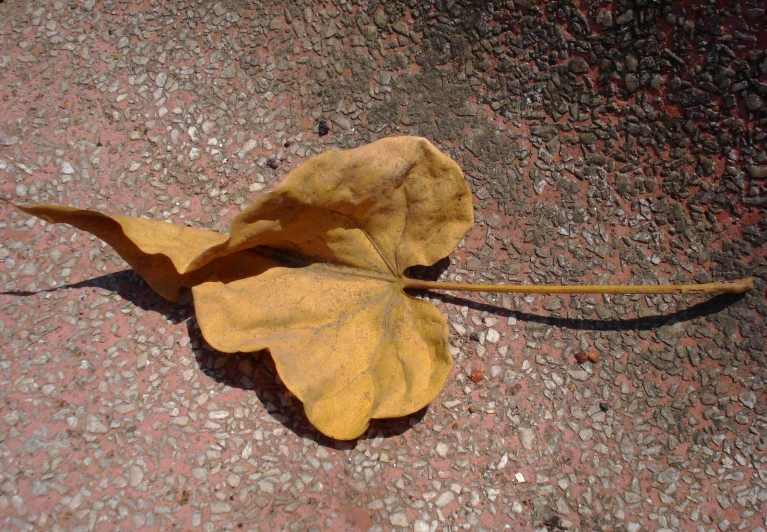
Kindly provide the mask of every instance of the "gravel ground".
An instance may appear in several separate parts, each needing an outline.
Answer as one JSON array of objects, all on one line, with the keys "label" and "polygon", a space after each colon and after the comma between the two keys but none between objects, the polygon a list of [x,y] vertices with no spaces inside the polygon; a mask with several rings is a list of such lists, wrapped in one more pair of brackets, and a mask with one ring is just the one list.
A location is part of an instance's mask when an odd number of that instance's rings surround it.
[{"label": "gravel ground", "polygon": [[425,135],[462,165],[475,197],[477,225],[442,270],[443,278],[475,282],[630,283],[700,282],[754,275],[757,288],[743,298],[431,295],[451,322],[450,344],[456,363],[448,386],[429,408],[406,419],[375,423],[358,442],[336,443],[321,436],[305,421],[300,404],[280,384],[268,354],[225,356],[205,346],[189,305],[172,305],[157,297],[102,241],[64,226],[50,226],[2,206],[0,236],[0,527],[6,530],[321,530],[638,530],[764,531],[767,499],[766,234],[767,17],[761,0],[399,1],[274,2],[185,0],[79,1],[4,0],[0,7],[0,191],[20,203],[59,203],[225,231],[233,215],[310,156],[396,134]]}]

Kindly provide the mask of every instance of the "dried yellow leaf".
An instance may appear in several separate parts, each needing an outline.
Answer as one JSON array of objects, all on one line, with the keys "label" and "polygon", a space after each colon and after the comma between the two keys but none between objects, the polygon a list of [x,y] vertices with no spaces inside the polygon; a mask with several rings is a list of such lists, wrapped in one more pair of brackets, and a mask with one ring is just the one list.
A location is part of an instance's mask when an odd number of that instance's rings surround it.
[{"label": "dried yellow leaf", "polygon": [[473,224],[471,195],[458,165],[423,138],[403,137],[381,140],[354,150],[326,152],[297,167],[273,192],[262,197],[234,219],[229,236],[148,220],[51,205],[18,208],[52,223],[67,223],[89,232],[107,242],[162,296],[176,301],[182,288],[191,286],[197,318],[203,335],[212,347],[225,352],[269,350],[284,384],[303,402],[308,419],[323,433],[336,439],[353,439],[364,433],[371,419],[403,416],[419,410],[432,401],[444,385],[452,365],[447,345],[447,322],[433,305],[404,293],[404,270],[414,265],[430,265],[449,254]]},{"label": "dried yellow leaf", "polygon": [[228,353],[269,350],[285,386],[303,402],[308,419],[324,434],[337,439],[353,439],[363,434],[372,418],[400,417],[415,412],[432,401],[444,385],[451,368],[446,320],[432,304],[406,294],[407,288],[520,293],[743,293],[755,287],[753,279],[691,285],[630,286],[474,285],[408,279],[403,273],[411,266],[433,264],[450,253],[473,224],[471,195],[458,165],[423,138],[403,137],[381,140],[354,150],[327,152],[308,161],[292,172],[276,190],[262,197],[235,218],[228,235],[155,221],[53,205],[17,207],[52,223],[67,223],[93,234],[110,244],[151,287],[168,300],[177,301],[182,289],[191,287],[198,321],[209,345]]}]

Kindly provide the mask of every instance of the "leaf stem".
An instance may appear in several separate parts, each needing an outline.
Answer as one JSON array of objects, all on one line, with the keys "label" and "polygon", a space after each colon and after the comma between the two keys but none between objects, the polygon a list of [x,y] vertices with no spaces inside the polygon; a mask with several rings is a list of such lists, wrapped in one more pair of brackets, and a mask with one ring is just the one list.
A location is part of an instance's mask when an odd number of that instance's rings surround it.
[{"label": "leaf stem", "polygon": [[545,294],[685,294],[744,293],[754,288],[754,279],[750,277],[728,282],[718,282],[698,284],[670,285],[496,285],[430,281],[403,277],[400,282],[403,289],[416,289],[506,293]]}]

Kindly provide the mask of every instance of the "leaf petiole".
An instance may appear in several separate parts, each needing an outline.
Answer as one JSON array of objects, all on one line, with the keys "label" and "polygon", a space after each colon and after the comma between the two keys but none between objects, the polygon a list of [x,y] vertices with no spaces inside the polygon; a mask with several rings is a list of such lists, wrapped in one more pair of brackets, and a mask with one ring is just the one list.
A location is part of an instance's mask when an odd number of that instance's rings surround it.
[{"label": "leaf petiole", "polygon": [[705,294],[728,293],[737,294],[746,292],[754,288],[753,278],[749,277],[733,281],[696,284],[670,285],[494,285],[431,281],[415,279],[405,277],[400,280],[401,288],[407,289],[443,290],[456,291],[508,293],[541,294]]}]

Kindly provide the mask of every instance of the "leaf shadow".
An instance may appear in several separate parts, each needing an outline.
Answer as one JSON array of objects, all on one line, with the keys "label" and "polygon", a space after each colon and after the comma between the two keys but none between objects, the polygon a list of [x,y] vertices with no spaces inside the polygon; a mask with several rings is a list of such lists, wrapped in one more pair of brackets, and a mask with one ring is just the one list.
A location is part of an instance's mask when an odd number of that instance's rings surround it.
[{"label": "leaf shadow", "polygon": [[[197,366],[206,376],[217,383],[229,387],[255,392],[263,407],[264,412],[299,437],[311,439],[320,445],[338,450],[349,450],[355,448],[357,440],[345,441],[334,440],[325,436],[314,428],[307,419],[301,402],[285,387],[276,371],[273,359],[268,352],[227,354],[215,350],[205,342],[195,317],[193,304],[188,296],[179,302],[171,302],[158,295],[133,269],[105,274],[95,278],[51,288],[32,291],[25,290],[3,291],[0,295],[26,297],[63,290],[98,288],[111,291],[145,311],[153,311],[161,314],[172,324],[185,323]],[[417,412],[402,418],[372,421],[366,433],[358,439],[388,438],[401,435],[423,419],[426,414],[428,406]]]},{"label": "leaf shadow", "polygon": [[547,316],[509,309],[502,307],[465,298],[437,292],[413,291],[413,294],[426,294],[443,302],[470,308],[477,311],[485,311],[504,317],[513,317],[520,321],[528,322],[575,330],[602,331],[626,331],[630,330],[649,331],[665,326],[671,325],[719,313],[744,298],[747,294],[720,294],[686,308],[665,314],[628,318],[607,319],[573,318],[554,316]]},{"label": "leaf shadow", "polygon": [[[338,450],[351,450],[359,440],[400,436],[425,418],[428,406],[406,417],[372,421],[366,433],[357,440],[339,441],[324,436],[309,423],[301,403],[284,385],[278,375],[272,357],[268,352],[228,354],[216,351],[205,342],[195,317],[193,305],[190,298],[174,303],[166,300],[157,294],[132,270],[125,270],[54,288],[32,291],[2,291],[0,295],[30,296],[64,289],[99,288],[111,291],[145,311],[159,312],[172,324],[185,323],[198,367],[210,379],[227,387],[241,389],[255,392],[269,420],[276,421],[299,437],[311,439],[320,445]],[[649,330],[718,313],[743,298],[745,294],[722,294],[684,309],[662,315],[622,319],[594,319],[547,316],[514,310],[438,292],[413,291],[413,294],[426,294],[441,301],[524,321],[577,330],[606,330],[610,331]],[[414,269],[412,276],[436,279],[449,264],[441,261],[432,267]]]},{"label": "leaf shadow", "polygon": [[[720,294],[683,309],[664,314],[630,318],[607,319],[571,318],[556,316],[548,316],[510,309],[446,293],[422,290],[410,290],[411,295],[427,295],[443,302],[459,306],[464,306],[480,312],[485,311],[506,318],[513,317],[520,321],[576,330],[603,331],[626,331],[631,330],[650,331],[661,327],[716,314],[722,311],[746,297],[747,293],[737,294]],[[431,266],[414,266],[406,270],[405,275],[412,278],[436,281],[450,267],[450,260],[446,257]]]},{"label": "leaf shadow", "polygon": [[324,447],[340,450],[352,450],[358,440],[366,440],[380,437],[385,438],[399,436],[421,421],[426,414],[428,406],[406,417],[382,420],[372,420],[370,426],[364,435],[354,440],[346,441],[335,440],[324,435],[315,429],[306,417],[302,404],[285,386],[277,373],[273,359],[267,350],[251,353],[228,354],[213,350],[202,338],[196,319],[192,318],[186,322],[190,338],[200,338],[200,347],[194,350],[195,359],[201,371],[210,379],[227,387],[253,391],[263,406],[262,418],[268,421],[275,421],[299,437],[309,439]]},{"label": "leaf shadow", "polygon": [[63,290],[68,290],[88,288],[100,288],[114,293],[145,311],[151,311],[158,312],[172,323],[176,324],[188,319],[193,313],[193,306],[190,299],[183,300],[174,303],[165,299],[159,295],[132,269],[128,269],[103,275],[79,282],[33,291],[24,290],[2,291],[0,295],[10,295],[22,297],[27,297],[45,293],[53,293]]}]

